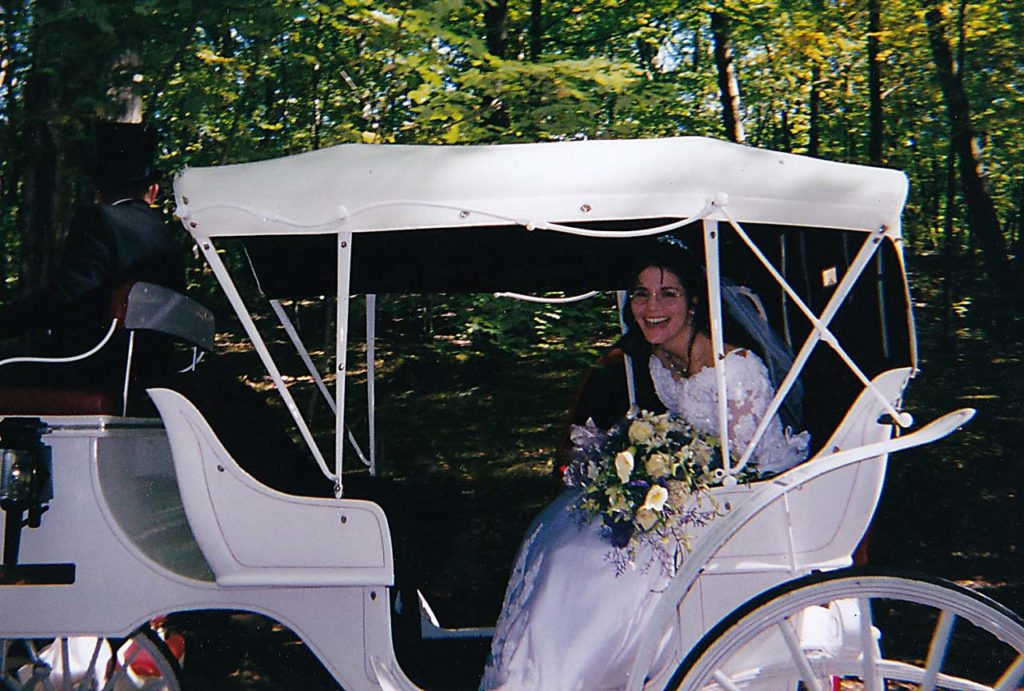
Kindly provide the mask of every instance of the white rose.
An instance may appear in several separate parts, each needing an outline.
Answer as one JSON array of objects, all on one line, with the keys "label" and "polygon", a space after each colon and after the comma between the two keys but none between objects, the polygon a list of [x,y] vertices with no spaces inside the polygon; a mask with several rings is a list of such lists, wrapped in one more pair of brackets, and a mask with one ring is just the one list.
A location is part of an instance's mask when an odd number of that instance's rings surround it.
[{"label": "white rose", "polygon": [[637,512],[636,516],[636,520],[643,530],[648,531],[657,523],[658,517],[656,513],[650,510],[641,507]]},{"label": "white rose", "polygon": [[645,464],[646,471],[652,478],[656,479],[664,477],[672,474],[672,459],[664,453],[653,453],[647,460]]},{"label": "white rose", "polygon": [[653,437],[655,432],[652,426],[647,422],[640,420],[636,420],[629,426],[628,435],[630,441],[636,444],[641,444],[647,442]]}]

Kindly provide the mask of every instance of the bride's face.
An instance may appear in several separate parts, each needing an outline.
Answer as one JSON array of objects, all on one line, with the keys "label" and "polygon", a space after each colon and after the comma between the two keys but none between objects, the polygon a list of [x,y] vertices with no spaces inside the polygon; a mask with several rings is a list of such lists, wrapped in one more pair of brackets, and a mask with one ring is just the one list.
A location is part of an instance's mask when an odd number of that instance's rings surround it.
[{"label": "bride's face", "polygon": [[630,304],[631,310],[646,340],[653,345],[662,345],[670,350],[674,347],[684,347],[689,338],[692,319],[689,317],[692,313],[690,300],[678,277],[671,271],[653,266],[645,269],[640,273],[630,295]]}]

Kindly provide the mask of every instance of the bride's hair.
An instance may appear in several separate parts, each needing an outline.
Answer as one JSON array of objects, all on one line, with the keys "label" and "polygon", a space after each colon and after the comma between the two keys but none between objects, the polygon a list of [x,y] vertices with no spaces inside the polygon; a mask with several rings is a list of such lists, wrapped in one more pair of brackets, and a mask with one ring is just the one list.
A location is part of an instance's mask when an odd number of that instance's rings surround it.
[{"label": "bride's hair", "polygon": [[[678,279],[693,310],[694,323],[698,331],[707,333],[709,328],[704,270],[699,258],[680,240],[672,236],[663,236],[657,240],[647,241],[631,259],[628,290],[633,288],[641,272],[648,268],[655,268],[670,272]],[[627,330],[617,345],[635,359],[642,357],[645,361],[650,352],[650,348],[629,308],[623,312]]]}]

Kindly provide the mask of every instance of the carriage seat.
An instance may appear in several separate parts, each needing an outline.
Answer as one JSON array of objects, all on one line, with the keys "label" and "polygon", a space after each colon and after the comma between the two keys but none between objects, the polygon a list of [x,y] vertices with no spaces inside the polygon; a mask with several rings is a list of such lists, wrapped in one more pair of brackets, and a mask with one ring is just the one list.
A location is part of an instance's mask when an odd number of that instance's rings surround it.
[{"label": "carriage seat", "polygon": [[258,482],[233,459],[195,405],[183,395],[168,388],[148,389],[167,430],[183,506],[192,531],[220,586],[333,586],[392,585],[395,579],[388,521],[378,504],[363,500],[304,497],[282,493]]},{"label": "carriage seat", "polygon": [[[101,351],[119,345],[110,341],[117,329],[128,332],[127,350],[124,361],[124,377],[118,390],[113,386],[102,388],[55,387],[51,386],[0,387],[0,415],[124,415],[127,411],[128,386],[131,381],[135,331],[150,331],[167,334],[204,351],[212,350],[214,338],[214,321],[212,313],[200,304],[177,292],[156,284],[139,281],[124,284],[114,291],[110,303],[110,319],[117,324],[116,328],[86,353],[66,358],[11,358],[0,362],[0,366],[27,361],[45,367],[63,363],[80,362],[95,356]],[[118,382],[118,377],[111,377],[111,382]]]},{"label": "carriage seat", "polygon": [[[795,572],[841,568],[851,565],[851,556],[867,529],[880,497],[886,470],[886,456],[881,456],[816,479],[813,488],[805,487],[789,493],[786,502],[779,502],[765,511],[758,528],[741,531],[716,554],[716,562],[708,567],[708,573],[736,572],[790,568]],[[893,427],[886,418],[886,405],[865,387],[853,403],[827,442],[816,455],[802,465],[813,465],[816,459],[841,451],[862,447],[888,439],[893,434]],[[879,374],[871,383],[891,405],[896,406],[912,373],[911,368],[896,368]],[[715,489],[713,494],[721,504],[736,505],[755,488],[742,487]],[[777,477],[774,482],[785,485],[789,476],[804,466],[798,466]]]}]

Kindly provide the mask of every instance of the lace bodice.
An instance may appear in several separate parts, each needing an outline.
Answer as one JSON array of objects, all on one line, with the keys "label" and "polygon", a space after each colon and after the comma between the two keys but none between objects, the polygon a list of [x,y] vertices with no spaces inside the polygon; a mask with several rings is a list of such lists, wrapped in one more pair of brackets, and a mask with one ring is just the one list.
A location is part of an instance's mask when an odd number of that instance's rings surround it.
[{"label": "lace bodice", "polygon": [[[766,367],[758,356],[748,350],[738,349],[728,353],[720,364],[726,368],[726,393],[729,415],[729,434],[730,448],[734,455],[741,455],[749,444],[774,395]],[[649,366],[656,393],[668,410],[688,421],[699,430],[714,435],[718,434],[718,400],[715,368],[708,367],[687,378],[677,380],[658,358],[651,355]],[[788,429],[784,430],[777,416],[772,421],[752,455],[752,460],[761,472],[780,472],[796,465],[806,459],[809,442],[808,432],[793,433]]]}]

